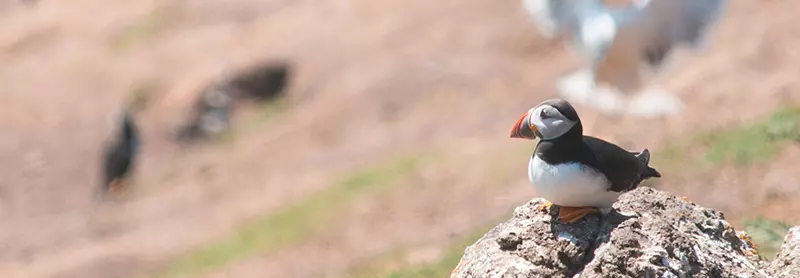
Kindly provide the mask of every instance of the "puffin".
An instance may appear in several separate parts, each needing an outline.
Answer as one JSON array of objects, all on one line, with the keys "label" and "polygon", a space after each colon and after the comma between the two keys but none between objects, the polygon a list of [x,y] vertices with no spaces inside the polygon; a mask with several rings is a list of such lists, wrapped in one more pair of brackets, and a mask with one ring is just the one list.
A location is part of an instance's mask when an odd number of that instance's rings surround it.
[{"label": "puffin", "polygon": [[231,95],[232,89],[228,86],[227,82],[217,82],[202,91],[200,96],[196,99],[191,112],[192,114],[189,122],[179,127],[174,134],[178,142],[183,143],[188,143],[203,139],[214,138],[230,128],[230,120],[234,106],[234,100]]},{"label": "puffin", "polygon": [[139,134],[130,112],[125,110],[121,118],[121,126],[105,146],[103,151],[102,186],[102,191],[104,195],[109,193],[115,195],[121,191],[125,183],[125,179],[130,175],[131,169],[136,160],[139,149]]},{"label": "puffin", "polygon": [[623,114],[648,118],[675,115],[683,109],[683,103],[678,97],[664,89],[648,85],[647,79],[652,79],[674,64],[676,50],[681,48],[699,52],[708,48],[711,31],[723,13],[726,0],[632,0],[626,5],[608,6],[601,0],[523,0],[523,6],[541,35],[549,40],[558,37],[569,38],[574,47],[586,63],[583,68],[559,79],[556,88],[560,98],[597,109],[604,115],[618,115]]},{"label": "puffin", "polygon": [[288,85],[292,76],[292,64],[288,61],[276,60],[259,67],[251,69],[232,78],[229,83],[233,90],[235,98],[259,101],[273,101],[284,95]]},{"label": "puffin", "polygon": [[537,209],[541,212],[554,204],[559,206],[559,220],[563,223],[573,223],[592,213],[610,210],[613,204],[621,194],[636,188],[642,181],[652,178],[660,178],[661,174],[655,169],[649,166],[650,152],[646,148],[639,152],[628,151],[614,144],[595,137],[584,135],[581,121],[576,111],[570,103],[562,99],[548,99],[532,108],[515,123],[510,133],[511,138],[534,140],[540,139],[529,161],[528,176],[535,193],[548,201]]}]

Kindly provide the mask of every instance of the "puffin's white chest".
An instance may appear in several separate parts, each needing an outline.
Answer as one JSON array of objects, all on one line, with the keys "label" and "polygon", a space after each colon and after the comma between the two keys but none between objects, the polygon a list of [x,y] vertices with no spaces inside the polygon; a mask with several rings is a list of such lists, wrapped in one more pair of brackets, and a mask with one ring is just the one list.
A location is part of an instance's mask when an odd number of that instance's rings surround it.
[{"label": "puffin's white chest", "polygon": [[620,193],[606,190],[609,186],[608,180],[601,174],[591,169],[586,168],[578,163],[567,163],[555,165],[549,165],[535,155],[533,155],[529,163],[528,174],[536,195],[544,198],[557,205],[576,207],[586,206],[597,207],[610,207],[616,200]]}]

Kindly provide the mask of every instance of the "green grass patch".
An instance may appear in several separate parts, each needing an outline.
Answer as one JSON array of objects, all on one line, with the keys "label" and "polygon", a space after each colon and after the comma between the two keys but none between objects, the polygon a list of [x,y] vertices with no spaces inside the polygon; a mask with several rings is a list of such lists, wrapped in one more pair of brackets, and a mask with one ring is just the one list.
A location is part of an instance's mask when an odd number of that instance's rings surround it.
[{"label": "green grass patch", "polygon": [[113,37],[110,43],[113,48],[117,50],[124,51],[130,49],[139,44],[153,37],[160,30],[165,26],[170,15],[168,6],[160,6],[139,21],[124,28],[119,35]]},{"label": "green grass patch", "polygon": [[665,143],[663,147],[653,154],[651,158],[650,166],[659,170],[662,174],[667,173],[681,173],[682,175],[691,176],[708,172],[715,169],[715,165],[707,160],[703,157],[707,148],[706,146],[693,144],[694,140],[676,140],[674,141]]},{"label": "green grass patch", "polygon": [[134,111],[140,111],[145,110],[152,100],[153,96],[159,89],[159,85],[152,82],[148,82],[139,84],[130,90],[130,91],[124,102],[125,102],[125,106]]},{"label": "green grass patch", "polygon": [[371,259],[349,269],[347,274],[343,277],[348,278],[363,278],[382,277],[381,274],[386,275],[389,269],[395,268],[402,263],[403,259],[407,256],[408,250],[402,248],[398,248],[376,258]]},{"label": "green grass patch", "polygon": [[800,108],[794,107],[782,107],[775,112],[767,119],[742,127],[728,129],[702,136],[700,140],[706,145],[711,146],[705,158],[712,163],[719,164],[730,162],[739,166],[746,166],[756,164],[768,160],[780,149],[782,143],[789,141],[800,141]]},{"label": "green grass patch", "polygon": [[388,187],[416,171],[421,161],[420,156],[409,156],[398,158],[386,164],[355,172],[344,177],[327,188],[304,200],[291,205],[279,211],[265,215],[253,221],[230,236],[191,252],[171,263],[157,277],[186,277],[203,273],[255,254],[264,254],[282,247],[298,243],[310,237],[324,232],[336,219],[338,214],[353,199],[369,191]]},{"label": "green grass patch", "polygon": [[764,258],[771,259],[775,258],[781,247],[784,237],[792,225],[780,221],[767,219],[762,217],[743,220],[743,229],[752,239],[757,246],[759,252]]},{"label": "green grass patch", "polygon": [[784,144],[794,141],[800,141],[800,107],[785,106],[778,109],[769,117],[742,126],[730,127],[708,132],[701,133],[687,139],[670,141],[653,157],[654,161],[652,164],[667,168],[663,171],[676,172],[702,172],[712,169],[716,166],[729,163],[741,167],[753,165],[766,161],[778,152]]},{"label": "green grass patch", "polygon": [[350,269],[349,273],[343,277],[350,278],[375,278],[379,277],[396,278],[424,278],[428,277],[433,278],[448,277],[451,272],[455,268],[462,257],[466,248],[482,237],[491,227],[484,227],[465,237],[457,243],[449,246],[443,255],[439,260],[429,264],[419,265],[408,265],[404,266],[402,262],[409,252],[403,249],[397,249],[375,259],[365,262]]}]

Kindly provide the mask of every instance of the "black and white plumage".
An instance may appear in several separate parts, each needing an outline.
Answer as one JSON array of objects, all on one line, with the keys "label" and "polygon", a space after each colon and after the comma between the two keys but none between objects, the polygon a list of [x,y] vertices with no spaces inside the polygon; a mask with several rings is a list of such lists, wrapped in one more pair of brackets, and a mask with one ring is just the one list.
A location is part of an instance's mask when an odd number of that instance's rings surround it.
[{"label": "black and white plumage", "polygon": [[189,122],[178,129],[176,135],[176,139],[181,142],[193,142],[200,139],[204,139],[216,137],[230,128],[230,120],[233,108],[233,98],[231,95],[232,90],[226,82],[217,82],[217,83],[203,91],[197,99],[191,112],[192,116]]},{"label": "black and white plumage", "polygon": [[103,192],[113,192],[118,191],[128,176],[136,160],[139,149],[139,139],[138,130],[129,112],[126,111],[122,117],[121,126],[105,147],[103,154],[103,182],[102,186]]},{"label": "black and white plumage", "polygon": [[[587,67],[561,79],[557,86],[560,96],[570,101],[596,107],[608,114],[627,113],[640,116],[654,116],[674,114],[681,110],[683,104],[677,97],[662,90],[645,86],[646,75],[656,73],[666,65],[678,46],[685,45],[695,50],[706,49],[709,30],[720,19],[726,0],[635,0],[624,7],[609,7],[600,0],[523,0],[524,7],[530,15],[541,33],[546,37],[569,36],[578,52],[589,62]],[[626,94],[638,92],[637,98],[630,100]]]},{"label": "black and white plumage", "polygon": [[241,100],[247,100],[261,102],[275,101],[284,96],[291,79],[293,70],[292,64],[288,61],[275,60],[250,68],[239,71],[233,71],[225,69],[221,70],[220,77],[202,91],[193,108],[191,118],[189,122],[178,128],[175,133],[175,138],[181,142],[190,142],[202,139],[213,139],[231,128],[231,118]]},{"label": "black and white plumage", "polygon": [[[621,194],[635,188],[644,180],[662,175],[656,170],[648,166],[650,157],[649,151],[645,149],[638,153],[627,151],[616,145],[591,136],[584,136],[581,122],[576,111],[567,101],[560,99],[552,99],[543,102],[530,110],[517,121],[511,132],[511,138],[540,139],[529,162],[529,179],[536,193],[551,202],[562,207],[581,208],[610,208]],[[578,220],[573,218],[567,221]]]}]

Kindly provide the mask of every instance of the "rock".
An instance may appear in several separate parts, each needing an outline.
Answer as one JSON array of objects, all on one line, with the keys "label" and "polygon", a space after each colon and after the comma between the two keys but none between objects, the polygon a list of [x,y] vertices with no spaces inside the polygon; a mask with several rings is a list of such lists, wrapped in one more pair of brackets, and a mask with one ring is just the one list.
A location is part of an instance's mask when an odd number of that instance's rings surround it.
[{"label": "rock", "polygon": [[516,250],[517,247],[522,243],[522,239],[514,232],[507,232],[507,233],[497,239],[498,244],[502,250]]},{"label": "rock", "polygon": [[777,257],[770,265],[768,271],[777,278],[780,277],[800,277],[800,226],[796,226],[791,228],[784,238],[784,242],[780,251]]},{"label": "rock", "polygon": [[[674,277],[771,277],[769,273],[777,273],[757,253],[746,234],[736,231],[724,218],[722,213],[698,206],[688,201],[651,188],[643,187],[622,195],[608,215],[590,215],[576,223],[560,225],[557,219],[558,206],[553,206],[549,212],[540,212],[535,209],[546,201],[539,197],[515,209],[512,219],[493,228],[475,243],[467,248],[459,264],[453,271],[451,277]],[[798,277],[800,247],[800,228],[792,229],[798,236],[787,235],[787,245],[781,253],[788,260],[772,267],[788,273],[784,277]],[[795,266],[795,270],[788,270],[787,266]]]}]

